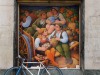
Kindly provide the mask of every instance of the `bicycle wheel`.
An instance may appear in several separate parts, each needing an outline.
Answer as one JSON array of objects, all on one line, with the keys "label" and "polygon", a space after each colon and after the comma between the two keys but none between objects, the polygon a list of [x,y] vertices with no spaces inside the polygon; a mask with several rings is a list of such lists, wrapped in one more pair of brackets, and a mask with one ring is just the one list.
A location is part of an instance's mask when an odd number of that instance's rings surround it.
[{"label": "bicycle wheel", "polygon": [[19,71],[19,67],[13,67],[9,69],[3,74],[6,75],[26,75],[26,73],[22,70]]},{"label": "bicycle wheel", "polygon": [[[63,75],[62,71],[57,67],[52,66],[48,66],[47,69],[50,74],[51,75]],[[41,71],[40,75],[49,75],[47,72],[45,68]]]}]

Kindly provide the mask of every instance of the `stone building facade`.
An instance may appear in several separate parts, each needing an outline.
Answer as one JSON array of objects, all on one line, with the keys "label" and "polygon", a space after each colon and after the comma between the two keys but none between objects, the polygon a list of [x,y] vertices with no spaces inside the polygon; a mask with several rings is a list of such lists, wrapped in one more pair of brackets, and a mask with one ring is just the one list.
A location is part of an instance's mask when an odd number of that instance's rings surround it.
[{"label": "stone building facade", "polygon": [[[82,12],[82,19],[81,24],[82,22],[82,28],[80,29],[84,29],[82,31],[83,34],[80,36],[83,38],[82,45],[84,45],[84,47],[82,47],[84,51],[82,51],[82,53],[84,52],[84,57],[81,59],[85,59],[81,61],[82,63],[82,68],[79,70],[75,69],[77,70],[68,70],[70,69],[66,70],[62,70],[64,74],[65,75],[81,75],[85,74],[86,75],[90,75],[94,74],[99,75],[100,73],[99,74],[100,64],[100,48],[99,44],[100,40],[99,41],[100,35],[99,36],[100,29],[99,31],[100,25],[99,27],[100,21],[99,22],[100,18],[100,9],[99,4],[100,6],[100,0],[84,0],[86,1],[82,1],[81,7],[82,11],[81,14]],[[16,36],[15,35],[17,34],[16,29],[17,31],[16,27],[16,23],[17,25],[16,20],[17,20],[16,17],[18,15],[15,15],[17,11],[16,9],[17,3],[16,5],[16,0],[0,0],[0,75],[2,75],[4,73],[5,69],[7,69],[11,67],[12,67],[15,62],[13,62],[14,58],[14,54],[17,52],[15,51],[17,46],[15,46],[15,42],[14,41],[16,40]]]}]

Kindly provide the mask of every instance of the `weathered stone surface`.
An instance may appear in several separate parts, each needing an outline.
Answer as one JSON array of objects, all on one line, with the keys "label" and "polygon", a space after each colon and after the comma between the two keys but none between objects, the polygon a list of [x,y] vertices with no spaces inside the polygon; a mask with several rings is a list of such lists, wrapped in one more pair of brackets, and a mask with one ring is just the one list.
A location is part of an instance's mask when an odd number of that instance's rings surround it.
[{"label": "weathered stone surface", "polygon": [[12,29],[8,26],[0,26],[1,30],[0,28],[0,69],[5,69],[11,67],[13,64],[13,59],[12,61],[13,57],[13,32],[9,30]]},{"label": "weathered stone surface", "polygon": [[[1,16],[0,21],[0,26],[8,26],[13,27],[14,25],[14,6],[10,6],[8,5],[6,6],[0,6],[0,18]],[[12,30],[12,29],[11,28],[11,30]]]},{"label": "weathered stone surface", "polygon": [[84,75],[100,75],[100,70],[86,70],[85,72],[84,70]]},{"label": "weathered stone surface", "polygon": [[85,59],[84,57],[85,61],[85,69],[100,69],[100,67],[98,63],[99,62],[100,62],[99,58],[100,60],[100,54],[97,53],[100,53],[100,44],[99,46],[100,39],[99,41],[100,37],[100,9],[99,4],[100,6],[100,0],[94,0],[96,1],[92,0],[85,0]]},{"label": "weathered stone surface", "polygon": [[0,0],[0,6],[5,6],[3,5],[7,6],[10,5],[14,5],[14,0]]},{"label": "weathered stone surface", "polygon": [[13,67],[13,40],[14,26],[14,0],[2,0],[4,1],[0,0],[0,69],[6,69],[11,67],[12,65]]}]

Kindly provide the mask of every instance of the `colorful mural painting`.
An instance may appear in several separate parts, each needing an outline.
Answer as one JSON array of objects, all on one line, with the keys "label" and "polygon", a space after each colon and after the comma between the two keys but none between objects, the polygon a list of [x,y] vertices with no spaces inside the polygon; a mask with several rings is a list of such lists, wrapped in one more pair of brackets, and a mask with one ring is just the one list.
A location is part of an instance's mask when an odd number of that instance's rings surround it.
[{"label": "colorful mural painting", "polygon": [[51,65],[56,66],[60,68],[77,68],[78,65],[78,68],[80,64],[79,45],[80,41],[79,40],[80,33],[79,18],[79,7],[78,5],[68,6],[32,6],[20,5],[19,14],[19,55],[27,60],[25,61],[28,62],[36,62],[34,61],[42,62],[46,65]]}]

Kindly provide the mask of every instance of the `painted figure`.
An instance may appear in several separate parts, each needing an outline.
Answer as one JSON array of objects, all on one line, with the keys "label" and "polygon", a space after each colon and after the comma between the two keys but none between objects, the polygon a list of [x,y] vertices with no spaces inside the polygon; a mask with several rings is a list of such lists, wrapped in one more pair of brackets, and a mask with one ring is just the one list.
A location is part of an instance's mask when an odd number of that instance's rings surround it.
[{"label": "painted figure", "polygon": [[30,16],[30,12],[31,14],[32,12],[28,10],[25,10],[26,21],[25,22],[21,22],[20,25],[22,25],[23,28],[27,28],[31,25],[32,19]]},{"label": "painted figure", "polygon": [[54,25],[53,25],[55,21],[55,17],[54,17],[52,12],[48,11],[50,12],[47,12],[47,17],[48,17],[46,21],[47,25],[46,26],[47,31],[48,29],[48,34],[51,34],[54,30]]},{"label": "painted figure", "polygon": [[[42,29],[44,30],[40,32],[42,33],[38,36],[39,37],[35,39],[35,46],[37,54],[46,55],[47,57],[54,66],[58,66],[59,65],[55,62],[54,58],[55,54],[55,49],[51,47],[50,46],[52,46],[48,43],[47,30],[46,29]],[[48,45],[49,45],[49,49],[47,46]],[[47,44],[47,45],[46,45],[46,44]]]},{"label": "painted figure", "polygon": [[31,34],[34,38],[36,38],[38,34],[38,32],[41,28],[45,28],[46,24],[46,20],[47,16],[45,11],[41,11],[39,15],[39,17],[32,25],[32,26],[27,29],[27,32]]},{"label": "painted figure", "polygon": [[52,38],[56,38],[54,39],[58,41],[58,43],[59,44],[55,45],[55,49],[59,51],[61,55],[65,57],[67,61],[68,64],[72,64],[72,61],[69,47],[68,42],[68,36],[65,30],[64,32],[62,29],[62,25],[63,24],[59,23],[55,25],[55,30],[49,37],[50,42]]},{"label": "painted figure", "polygon": [[57,23],[61,23],[63,26],[66,22],[66,21],[62,14],[58,12],[58,8],[57,7],[53,7],[51,10],[54,16],[56,21],[54,22]]}]

